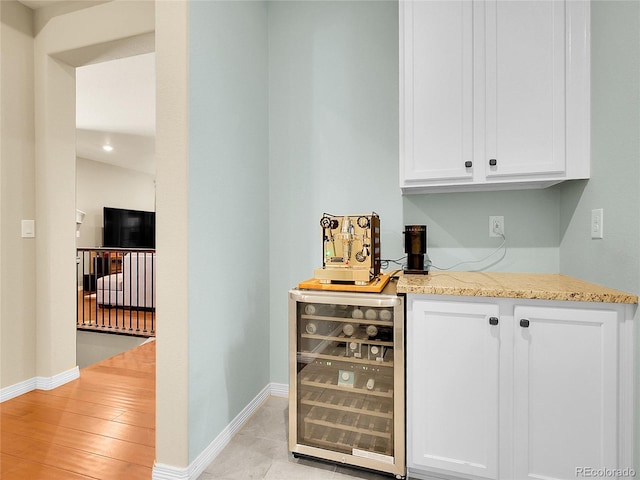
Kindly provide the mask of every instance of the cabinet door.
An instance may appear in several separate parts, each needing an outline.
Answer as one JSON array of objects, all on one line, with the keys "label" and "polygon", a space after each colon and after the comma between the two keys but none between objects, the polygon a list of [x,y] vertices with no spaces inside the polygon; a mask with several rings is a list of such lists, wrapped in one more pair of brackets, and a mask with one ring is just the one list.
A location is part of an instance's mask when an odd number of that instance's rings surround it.
[{"label": "cabinet door", "polygon": [[487,478],[497,478],[498,452],[498,417],[500,325],[495,324],[498,318],[498,306],[491,304],[446,302],[409,299],[407,314],[407,401],[408,411],[407,442],[408,467],[414,469],[466,474]]},{"label": "cabinet door", "polygon": [[617,314],[613,311],[516,306],[514,312],[515,321],[525,326],[515,325],[515,416],[514,457],[515,479],[562,479],[579,477],[578,468],[616,468],[617,460]]},{"label": "cabinet door", "polygon": [[400,2],[401,35],[400,40],[400,82],[401,180],[404,187],[412,184],[424,184],[424,180],[435,182],[456,179],[464,183],[473,180],[473,14],[471,1],[444,1],[412,2]]},{"label": "cabinet door", "polygon": [[557,0],[466,0],[416,1],[404,0],[399,3],[400,33],[400,183],[405,193],[482,190],[548,186],[570,178],[589,178],[590,83],[589,78],[590,11],[588,2]]},{"label": "cabinet door", "polygon": [[538,174],[562,175],[565,169],[565,1],[487,1],[485,3],[486,79],[486,155],[484,159],[487,178],[506,176]]}]

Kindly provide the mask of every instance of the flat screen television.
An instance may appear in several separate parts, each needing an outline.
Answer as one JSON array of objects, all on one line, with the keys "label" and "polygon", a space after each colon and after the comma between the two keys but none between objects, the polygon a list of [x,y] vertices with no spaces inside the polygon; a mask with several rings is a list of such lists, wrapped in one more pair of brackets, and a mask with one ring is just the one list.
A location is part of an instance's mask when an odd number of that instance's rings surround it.
[{"label": "flat screen television", "polygon": [[155,212],[116,208],[110,207],[103,207],[103,246],[108,247],[131,248],[155,248]]}]

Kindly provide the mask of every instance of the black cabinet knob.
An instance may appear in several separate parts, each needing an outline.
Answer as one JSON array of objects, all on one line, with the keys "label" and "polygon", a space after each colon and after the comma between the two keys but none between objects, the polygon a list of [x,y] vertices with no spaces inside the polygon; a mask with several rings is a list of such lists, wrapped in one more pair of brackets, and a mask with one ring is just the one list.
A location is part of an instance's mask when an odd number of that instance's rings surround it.
[{"label": "black cabinet knob", "polygon": [[520,322],[520,326],[524,328],[528,328],[530,324],[530,321],[527,319],[521,319]]},{"label": "black cabinet knob", "polygon": [[466,161],[465,163],[465,167],[468,168],[472,167],[472,161]]},{"label": "black cabinet knob", "polygon": [[497,160],[495,159],[490,159],[489,161],[489,165],[492,166],[496,166],[497,164]]},{"label": "black cabinet knob", "polygon": [[498,325],[499,321],[500,320],[496,317],[490,317],[489,320],[490,325],[494,325],[492,326]]}]

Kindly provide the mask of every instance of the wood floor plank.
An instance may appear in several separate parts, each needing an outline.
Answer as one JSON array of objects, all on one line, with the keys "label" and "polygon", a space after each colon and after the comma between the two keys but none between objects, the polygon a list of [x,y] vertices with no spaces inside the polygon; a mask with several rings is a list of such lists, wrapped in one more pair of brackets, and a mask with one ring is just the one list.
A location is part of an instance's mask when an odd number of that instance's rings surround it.
[{"label": "wood floor plank", "polygon": [[60,392],[68,398],[72,398],[100,405],[111,406],[117,408],[133,408],[137,407],[142,410],[149,408],[149,406],[154,404],[154,389],[143,389],[133,390],[130,388],[105,386],[106,382],[120,381],[116,378],[102,379],[102,383],[96,381],[90,382],[86,381],[78,384],[76,390],[71,390]]},{"label": "wood floor plank", "polygon": [[29,393],[28,398],[22,396],[15,399],[15,403],[27,403],[37,407],[45,407],[54,408],[77,414],[89,415],[108,420],[116,418],[127,412],[126,408],[118,407],[113,407],[106,405],[98,405],[92,402],[83,401],[68,397],[63,397],[52,395],[43,395],[40,391],[36,390]]},{"label": "wood floor plank", "polygon": [[[64,480],[86,480],[96,478],[67,471],[33,462],[24,461],[8,455],[2,455],[1,459],[2,463],[2,467],[0,473],[2,480],[24,480],[29,479]],[[10,465],[10,468],[4,468]]]},{"label": "wood floor plank", "polygon": [[143,466],[152,465],[155,458],[155,448],[153,447],[112,438],[106,440],[104,436],[59,426],[37,422],[29,422],[19,419],[4,417],[3,422],[3,435],[9,433],[20,436],[29,436],[37,440],[60,445],[137,464]]},{"label": "wood floor plank", "polygon": [[133,425],[146,428],[155,428],[155,413],[141,412],[131,410],[123,412],[120,416],[113,418],[113,422],[124,423],[128,425]]},{"label": "wood floor plank", "polygon": [[0,404],[0,475],[3,480],[25,479],[34,480],[75,480],[86,479],[109,480],[150,480],[155,456],[155,342],[151,342],[81,370],[80,378],[51,391],[33,391]]},{"label": "wood floor plank", "polygon": [[[29,407],[27,413],[23,405],[17,404],[13,404],[7,408],[7,414],[22,417],[25,421],[34,422],[39,422],[73,429],[119,439],[150,446],[154,446],[155,440],[155,433],[153,429],[130,425],[125,429],[121,423],[85,415],[80,415],[46,407]],[[15,405],[22,415],[14,415]]]},{"label": "wood floor plank", "polygon": [[[56,469],[87,476],[98,479],[108,479],[151,478],[151,467],[146,467],[95,454],[29,438],[22,437],[17,435],[10,434],[6,436],[10,443],[7,447],[3,444],[2,449],[6,448],[7,454],[11,455],[14,449],[12,444],[23,442],[28,443],[31,448],[20,452],[19,456],[30,464],[39,465],[48,469]],[[148,477],[139,477],[143,474],[148,474]],[[36,477],[21,477],[31,479]]]}]

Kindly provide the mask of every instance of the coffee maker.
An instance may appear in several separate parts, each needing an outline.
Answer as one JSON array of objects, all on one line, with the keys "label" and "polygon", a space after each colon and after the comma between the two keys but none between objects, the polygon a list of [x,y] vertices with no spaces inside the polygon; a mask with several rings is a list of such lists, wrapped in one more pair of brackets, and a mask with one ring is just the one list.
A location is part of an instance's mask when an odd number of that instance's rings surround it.
[{"label": "coffee maker", "polygon": [[324,213],[320,220],[320,224],[322,228],[323,266],[314,270],[314,278],[323,284],[338,283],[351,283],[361,286],[367,285],[379,276],[381,264],[380,255],[380,220],[377,213],[373,212],[371,214],[347,215],[335,215]]},{"label": "coffee maker", "polygon": [[407,265],[403,270],[405,274],[428,274],[428,267],[425,269],[425,255],[427,251],[427,229],[426,225],[405,225],[405,231],[403,232],[405,236],[405,252],[407,255]]}]

